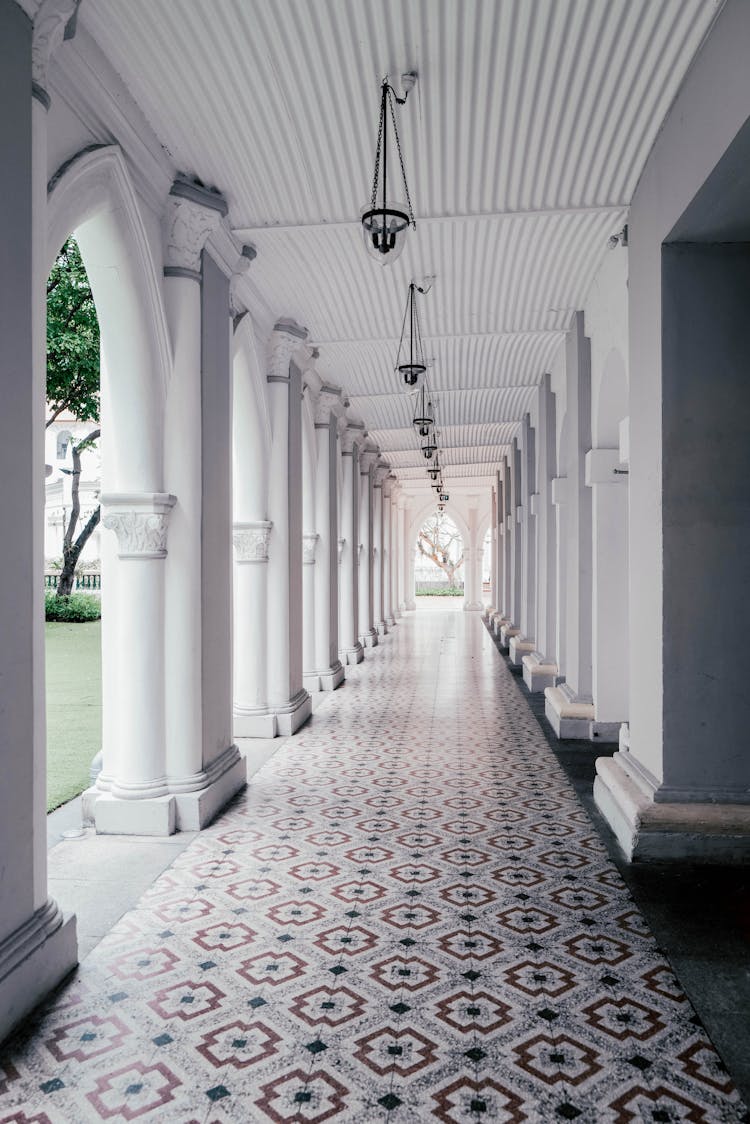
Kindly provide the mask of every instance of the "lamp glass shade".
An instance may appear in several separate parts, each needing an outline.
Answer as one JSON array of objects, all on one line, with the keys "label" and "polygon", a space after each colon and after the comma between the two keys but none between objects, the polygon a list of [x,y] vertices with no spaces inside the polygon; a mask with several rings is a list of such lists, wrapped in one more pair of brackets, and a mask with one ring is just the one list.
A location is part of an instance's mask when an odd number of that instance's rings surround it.
[{"label": "lamp glass shade", "polygon": [[403,249],[409,224],[409,214],[404,204],[392,201],[386,201],[373,208],[370,203],[361,211],[361,220],[364,244],[368,254],[382,265],[389,265],[399,257]]}]

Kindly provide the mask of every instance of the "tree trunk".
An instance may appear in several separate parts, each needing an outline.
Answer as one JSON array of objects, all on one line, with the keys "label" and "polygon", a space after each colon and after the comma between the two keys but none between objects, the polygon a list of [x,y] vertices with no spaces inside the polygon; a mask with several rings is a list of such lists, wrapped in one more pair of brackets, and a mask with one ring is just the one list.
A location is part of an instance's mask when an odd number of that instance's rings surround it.
[{"label": "tree trunk", "polygon": [[71,511],[63,541],[63,564],[56,591],[57,596],[69,597],[73,589],[76,569],[82,551],[100,521],[100,506],[97,507],[74,542],[74,537],[80,512],[79,486],[81,471],[80,451],[100,436],[100,430],[96,429],[77,445],[73,446],[72,451],[73,466],[71,488]]}]

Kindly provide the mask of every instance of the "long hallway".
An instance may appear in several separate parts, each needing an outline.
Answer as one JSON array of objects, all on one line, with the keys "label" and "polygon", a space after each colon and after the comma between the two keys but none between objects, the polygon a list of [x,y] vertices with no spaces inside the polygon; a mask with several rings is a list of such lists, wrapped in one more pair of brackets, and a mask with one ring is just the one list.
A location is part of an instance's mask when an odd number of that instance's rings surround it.
[{"label": "long hallway", "polygon": [[407,615],[363,664],[347,669],[347,685],[327,698],[307,726],[287,742],[214,825],[204,831],[85,960],[72,980],[0,1060],[0,1124],[72,1124],[92,1120],[181,1122],[293,1122],[538,1121],[741,1121],[744,1110],[730,1081],[477,615],[438,610]]}]

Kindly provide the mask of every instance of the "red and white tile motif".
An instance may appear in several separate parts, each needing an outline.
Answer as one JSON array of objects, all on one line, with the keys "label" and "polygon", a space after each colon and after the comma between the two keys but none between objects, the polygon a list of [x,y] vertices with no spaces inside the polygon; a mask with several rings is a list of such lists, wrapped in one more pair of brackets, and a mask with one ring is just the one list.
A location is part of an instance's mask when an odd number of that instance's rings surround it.
[{"label": "red and white tile motif", "polygon": [[522,700],[477,618],[447,612],[404,618],[362,665],[347,669],[348,685],[323,701],[309,725],[282,746],[236,802],[191,845],[93,952],[44,1013],[35,1032],[10,1043],[0,1063],[0,1124],[86,1124],[90,1121],[157,1121],[161,1124],[316,1124],[320,1122],[414,1124],[430,1119],[458,1124],[690,1121],[694,1124],[739,1124],[745,1113],[729,1078]]}]

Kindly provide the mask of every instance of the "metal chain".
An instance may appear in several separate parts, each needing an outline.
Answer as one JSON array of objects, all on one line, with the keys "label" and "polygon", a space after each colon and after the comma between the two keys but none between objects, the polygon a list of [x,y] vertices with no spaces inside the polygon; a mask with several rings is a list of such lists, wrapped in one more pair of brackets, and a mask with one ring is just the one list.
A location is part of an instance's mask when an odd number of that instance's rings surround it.
[{"label": "metal chain", "polygon": [[402,154],[396,119],[394,101],[393,103],[394,93],[389,85],[387,89],[397,148],[409,213],[409,217],[410,225],[415,228],[415,220],[406,175],[404,162]]},{"label": "metal chain", "polygon": [[382,140],[385,116],[385,108],[383,98],[381,101],[379,124],[376,151],[375,166],[371,196],[371,208],[375,209],[377,202],[377,189],[379,177],[380,161]]}]

